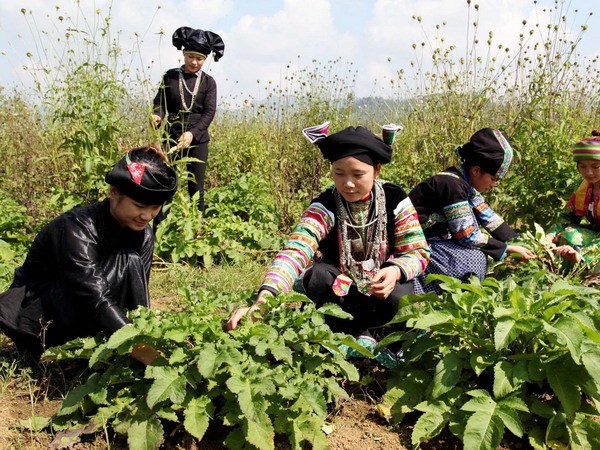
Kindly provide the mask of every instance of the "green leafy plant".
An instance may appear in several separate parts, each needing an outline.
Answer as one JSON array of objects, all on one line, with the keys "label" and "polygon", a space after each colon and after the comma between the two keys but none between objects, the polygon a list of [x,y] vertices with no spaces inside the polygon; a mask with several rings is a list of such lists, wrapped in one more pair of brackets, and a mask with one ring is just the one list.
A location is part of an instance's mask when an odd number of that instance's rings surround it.
[{"label": "green leafy plant", "polygon": [[193,264],[200,263],[210,267],[215,261],[238,262],[258,257],[263,259],[282,244],[273,199],[266,180],[256,175],[246,174],[239,177],[229,185],[211,189],[207,193],[207,207],[204,217],[197,209],[195,199],[190,200],[186,192],[179,192],[170,208],[168,216],[158,227],[156,250],[158,254],[175,262],[186,261]]},{"label": "green leafy plant", "polygon": [[[96,431],[108,427],[127,437],[129,447],[133,449],[158,448],[165,438],[167,426],[182,423],[185,431],[200,440],[211,423],[219,423],[229,431],[224,442],[229,448],[273,449],[276,434],[288,436],[292,448],[301,449],[307,442],[315,449],[328,447],[323,430],[329,404],[347,395],[338,383],[340,379],[358,380],[358,374],[354,366],[333,350],[343,343],[358,347],[352,338],[334,333],[324,324],[324,314],[345,315],[338,307],[325,307],[317,310],[310,302],[302,308],[289,308],[274,298],[263,321],[247,324],[230,334],[223,330],[222,315],[215,314],[215,306],[232,301],[246,301],[246,297],[224,296],[213,298],[185,291],[191,306],[181,313],[168,313],[140,308],[131,314],[133,322],[115,333],[107,340],[96,338],[83,339],[46,351],[44,361],[87,357],[93,372],[81,385],[69,392],[53,419],[53,429],[63,431],[58,438]],[[143,367],[128,355],[137,343],[150,344],[165,356],[148,367]],[[292,293],[282,300],[306,302],[306,298]]]},{"label": "green leafy plant", "polygon": [[408,412],[422,412],[414,427],[411,440],[415,446],[437,435],[446,427],[463,441],[465,448],[496,449],[507,432],[519,437],[527,436],[530,444],[537,449],[560,446],[584,449],[597,447],[600,434],[600,422],[593,420],[600,415],[600,317],[598,313],[600,299],[599,290],[571,284],[541,271],[523,278],[511,277],[501,281],[492,278],[466,283],[444,276],[430,276],[443,282],[444,295],[411,296],[394,320],[407,322],[415,330],[390,336],[380,344],[395,340],[403,340],[405,367],[399,370],[392,379],[379,407],[380,412],[394,423],[400,423]]}]

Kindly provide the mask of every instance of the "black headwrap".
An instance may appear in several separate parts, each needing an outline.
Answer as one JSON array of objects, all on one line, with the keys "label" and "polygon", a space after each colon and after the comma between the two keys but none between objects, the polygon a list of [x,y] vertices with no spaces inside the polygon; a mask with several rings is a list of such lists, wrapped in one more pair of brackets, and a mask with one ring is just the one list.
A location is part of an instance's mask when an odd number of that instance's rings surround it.
[{"label": "black headwrap", "polygon": [[223,40],[218,34],[210,31],[204,31],[200,29],[195,29],[188,27],[180,27],[173,33],[172,40],[173,45],[179,50],[191,51],[200,53],[208,56],[212,50],[214,60],[217,61],[223,56],[225,47]]},{"label": "black headwrap", "polygon": [[474,133],[471,137],[468,143],[456,148],[456,152],[463,162],[469,166],[479,166],[486,172],[501,178],[505,176],[513,156],[513,151],[504,133],[500,131],[489,128],[484,128]]},{"label": "black headwrap", "polygon": [[345,157],[352,156],[361,161],[373,166],[390,162],[392,155],[392,147],[386,144],[365,127],[360,126],[358,127],[349,127],[338,132],[318,140],[316,144],[320,149],[325,158],[332,162]]},{"label": "black headwrap", "polygon": [[130,150],[120,159],[106,175],[105,181],[119,190],[119,192],[130,197],[134,200],[145,205],[159,205],[171,199],[177,190],[178,184],[177,175],[171,167],[167,166],[154,149],[142,147]]}]

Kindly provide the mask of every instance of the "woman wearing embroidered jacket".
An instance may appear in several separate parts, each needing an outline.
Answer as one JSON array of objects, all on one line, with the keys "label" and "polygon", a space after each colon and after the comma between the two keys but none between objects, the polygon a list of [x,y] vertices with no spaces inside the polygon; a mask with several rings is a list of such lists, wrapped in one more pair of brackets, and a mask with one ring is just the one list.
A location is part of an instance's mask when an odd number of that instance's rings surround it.
[{"label": "woman wearing embroidered jacket", "polygon": [[[357,336],[367,329],[382,326],[391,320],[397,311],[400,297],[413,293],[413,279],[424,271],[429,259],[429,249],[410,199],[400,186],[377,180],[382,165],[391,161],[392,148],[363,127],[351,127],[315,141],[324,157],[330,161],[334,185],[317,196],[302,215],[298,224],[284,247],[275,258],[259,290],[258,298],[253,306],[235,310],[226,325],[232,331],[244,316],[260,307],[266,300],[266,296],[284,293],[291,290],[295,280],[300,276],[304,291],[317,305],[330,302],[336,303],[353,316],[353,320],[328,318],[328,323],[333,330]],[[318,249],[320,256],[313,261]]]},{"label": "woman wearing embroidered jacket", "polygon": [[174,147],[177,149],[176,158],[188,157],[200,160],[187,163],[187,168],[192,177],[188,182],[188,191],[191,198],[197,191],[199,193],[198,204],[199,211],[204,211],[204,180],[208,155],[208,143],[210,139],[208,129],[215,115],[217,102],[217,88],[215,80],[201,69],[212,51],[214,61],[218,61],[224,54],[224,44],[220,36],[215,33],[187,27],[180,27],[174,33],[172,39],[173,45],[179,50],[183,49],[184,65],[178,68],[171,69],[164,74],[160,87],[154,101],[154,112],[151,117],[153,126],[158,127],[161,123],[165,123],[169,136],[166,145],[167,150]]},{"label": "woman wearing embroidered jacket", "polygon": [[[573,158],[584,181],[572,195],[555,223],[549,231],[549,237],[560,246],[554,250],[572,263],[583,261],[594,272],[600,272],[600,130],[593,130],[591,138],[584,139],[574,145],[572,150]],[[584,219],[589,223],[581,224]]]},{"label": "woman wearing embroidered jacket", "polygon": [[[417,212],[426,237],[431,248],[431,259],[426,274],[442,274],[464,279],[473,274],[482,280],[487,272],[487,255],[496,260],[502,260],[507,253],[516,253],[526,260],[534,257],[533,252],[521,246],[506,244],[518,235],[487,203],[482,195],[492,189],[500,179],[506,175],[513,156],[513,151],[504,134],[498,130],[484,128],[473,134],[468,143],[456,148],[456,152],[462,160],[462,164],[447,169],[418,184],[409,194]],[[415,292],[441,292],[438,281],[425,285],[423,275],[415,282]],[[489,234],[483,233],[482,226]]]}]

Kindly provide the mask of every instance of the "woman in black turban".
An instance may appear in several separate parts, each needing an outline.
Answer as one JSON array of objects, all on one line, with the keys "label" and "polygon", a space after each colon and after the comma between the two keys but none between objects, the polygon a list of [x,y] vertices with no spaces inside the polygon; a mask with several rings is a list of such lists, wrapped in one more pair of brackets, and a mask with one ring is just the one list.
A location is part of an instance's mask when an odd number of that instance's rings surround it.
[{"label": "woman in black turban", "polygon": [[[419,183],[409,194],[419,216],[419,219],[431,248],[431,258],[426,274],[442,274],[464,279],[474,275],[481,279],[485,278],[487,267],[487,256],[500,261],[509,253],[516,253],[526,260],[534,257],[533,252],[521,246],[508,244],[507,241],[517,237],[517,233],[490,207],[482,195],[495,187],[496,183],[506,175],[513,157],[513,150],[504,133],[497,129],[485,128],[474,133],[466,144],[456,147],[455,151],[462,161],[459,165],[447,169]],[[441,294],[441,289],[437,281],[425,285],[425,276],[420,276],[415,283],[416,293],[433,291]]]},{"label": "woman in black turban", "polygon": [[[157,127],[164,122],[168,132],[168,139],[164,144],[167,150],[176,149],[175,158],[190,157],[199,160],[187,163],[187,168],[191,178],[188,181],[188,192],[191,197],[198,192],[198,209],[203,212],[205,208],[204,197],[204,182],[208,153],[208,143],[210,139],[208,129],[215,115],[217,103],[217,88],[215,80],[201,69],[211,53],[216,62],[224,55],[224,43],[220,36],[214,32],[180,26],[173,34],[172,43],[179,50],[183,50],[184,63],[181,67],[168,70],[164,75],[159,89],[154,101],[154,112],[152,116],[152,125]],[[162,215],[157,218],[156,223],[162,219]]]},{"label": "woman in black turban", "polygon": [[235,329],[242,317],[259,308],[268,295],[276,295],[290,291],[293,287],[302,291],[318,305],[330,302],[337,304],[353,316],[352,320],[327,317],[327,322],[333,331],[344,332],[360,338],[362,343],[373,342],[368,329],[381,327],[392,319],[397,311],[401,296],[413,293],[413,279],[423,273],[429,258],[429,249],[410,199],[400,186],[377,179],[383,164],[391,162],[392,148],[364,127],[349,127],[332,135],[314,141],[326,159],[330,161],[334,185],[317,196],[302,215],[287,243],[275,258],[261,285],[256,305],[236,310],[227,323],[228,329]]},{"label": "woman in black turban", "polygon": [[[75,208],[59,216],[47,224],[36,237],[22,266],[15,271],[15,278],[9,290],[0,296],[0,329],[15,342],[17,349],[36,361],[47,347],[61,345],[77,337],[92,336],[101,331],[109,335],[129,322],[123,311],[141,306],[149,307],[148,287],[154,240],[149,222],[157,215],[163,203],[171,199],[177,188],[177,177],[174,171],[163,162],[161,155],[152,148],[139,148],[128,151],[106,175],[106,182],[111,186],[109,197],[102,202]],[[146,347],[139,347],[132,355],[143,362],[149,362],[156,353]]]}]

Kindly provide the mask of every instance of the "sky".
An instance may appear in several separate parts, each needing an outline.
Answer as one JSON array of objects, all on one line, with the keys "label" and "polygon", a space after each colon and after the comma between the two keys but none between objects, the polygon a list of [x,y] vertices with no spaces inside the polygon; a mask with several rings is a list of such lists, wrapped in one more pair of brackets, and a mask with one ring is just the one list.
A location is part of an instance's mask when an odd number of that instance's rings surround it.
[{"label": "sky", "polygon": [[467,43],[472,41],[477,21],[477,37],[483,43],[493,31],[493,42],[514,48],[521,32],[537,23],[544,25],[555,16],[566,16],[565,29],[571,39],[578,38],[582,25],[588,26],[577,46],[579,57],[589,60],[600,54],[600,5],[597,0],[471,0],[117,0],[1,0],[0,9],[0,87],[30,90],[34,80],[44,75],[41,69],[53,67],[65,52],[65,34],[70,32],[73,43],[74,30],[95,30],[94,20],[110,17],[111,34],[119,40],[123,67],[131,67],[139,77],[150,81],[149,86],[157,86],[164,70],[181,65],[183,55],[171,45],[171,35],[180,25],[217,32],[225,41],[225,55],[217,62],[208,59],[204,69],[217,80],[220,99],[262,98],[266,87],[286,82],[284,77],[307,71],[333,77],[355,74],[354,90],[357,97],[390,95],[390,81],[400,69],[409,70],[416,57],[412,45],[427,42],[434,49],[442,36],[446,45],[456,45],[455,55],[465,55]]}]

